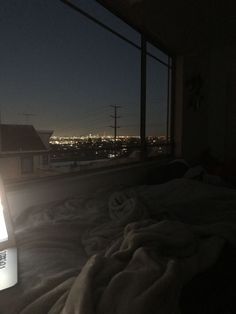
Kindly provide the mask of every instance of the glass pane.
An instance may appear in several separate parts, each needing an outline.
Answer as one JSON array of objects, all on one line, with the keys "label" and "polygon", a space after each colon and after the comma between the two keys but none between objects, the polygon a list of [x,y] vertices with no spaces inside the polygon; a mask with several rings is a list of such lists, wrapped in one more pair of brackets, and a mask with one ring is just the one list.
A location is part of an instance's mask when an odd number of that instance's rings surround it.
[{"label": "glass pane", "polygon": [[170,93],[169,95],[170,85],[168,72],[168,68],[164,65],[150,57],[147,57],[147,101],[146,124],[146,132],[148,145],[151,147],[150,151],[150,155],[162,155],[168,153],[167,145],[167,136],[169,136],[170,125],[169,121],[170,115],[170,105],[169,107]]},{"label": "glass pane", "polygon": [[119,18],[106,9],[96,1],[94,0],[73,0],[72,2],[78,6],[80,8],[94,17],[119,33],[136,44],[140,46],[141,44],[141,39],[140,34],[127,24],[124,22]]},{"label": "glass pane", "polygon": [[[0,83],[1,87],[1,109],[3,122],[13,124],[31,124],[38,130],[53,130],[54,137],[51,141],[52,152],[48,171],[41,171],[40,175],[47,175],[52,172],[78,170],[95,165],[95,160],[99,160],[100,164],[124,157],[128,159],[138,155],[139,134],[140,62],[140,51],[74,11],[59,1],[39,1],[23,0],[19,1],[4,1],[1,8],[5,12],[0,30],[1,42],[0,58],[5,61],[1,67]],[[120,106],[117,111],[117,138],[114,142],[114,107],[110,106]],[[94,9],[97,13],[97,5],[93,1],[82,1],[84,6],[94,5]],[[65,167],[50,167],[56,161],[64,163]],[[107,14],[101,10],[101,18],[107,19]],[[130,28],[123,22],[129,33]],[[35,163],[42,160],[34,158]],[[138,33],[134,32],[135,36],[140,37]]]}]

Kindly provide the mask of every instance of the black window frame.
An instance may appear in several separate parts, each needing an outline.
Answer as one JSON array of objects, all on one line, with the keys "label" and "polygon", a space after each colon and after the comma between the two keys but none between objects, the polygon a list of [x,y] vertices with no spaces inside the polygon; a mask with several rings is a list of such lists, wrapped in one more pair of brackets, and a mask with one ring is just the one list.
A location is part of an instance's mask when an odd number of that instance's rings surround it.
[{"label": "black window frame", "polygon": [[[167,155],[173,155],[174,149],[174,105],[175,83],[174,76],[175,78],[175,58],[174,54],[164,47],[155,41],[146,34],[143,33],[133,25],[132,25],[127,21],[122,18],[112,10],[109,10],[111,13],[134,30],[141,35],[140,45],[135,43],[109,26],[105,24],[82,9],[71,1],[69,0],[58,0],[63,3],[93,22],[110,32],[114,35],[123,40],[134,47],[140,50],[140,66],[141,70],[140,87],[140,130],[141,156],[141,160],[146,160],[147,157],[146,123],[146,93],[147,89],[146,85],[147,77],[147,55],[168,68],[168,94],[167,107],[166,130],[167,145],[169,145],[169,149],[170,153]],[[158,57],[148,51],[147,50],[147,44],[149,43],[156,48],[168,56],[168,61],[166,62],[162,60]],[[100,5],[107,9],[99,0],[96,0]],[[171,90],[170,87],[170,81],[171,83]]]}]

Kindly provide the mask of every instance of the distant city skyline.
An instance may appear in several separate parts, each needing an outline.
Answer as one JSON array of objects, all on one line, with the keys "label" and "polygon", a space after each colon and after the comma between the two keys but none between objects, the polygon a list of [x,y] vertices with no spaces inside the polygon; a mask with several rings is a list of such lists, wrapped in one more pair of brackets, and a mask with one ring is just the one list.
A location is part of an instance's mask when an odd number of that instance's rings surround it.
[{"label": "distant city skyline", "polygon": [[[57,0],[48,1],[40,0],[35,1],[29,0],[3,0],[0,6],[0,34],[1,38],[0,49],[1,68],[0,81],[1,90],[0,101],[1,119],[3,123],[32,124],[38,129],[53,129],[55,135],[61,136],[86,135],[90,133],[102,133],[113,134],[109,127],[113,122],[111,105],[121,105],[118,135],[132,135],[137,136],[139,132],[140,114],[140,51],[129,45],[72,10]],[[166,91],[167,79],[166,68],[148,58],[147,63],[148,76],[147,103],[147,135],[161,135],[165,133],[166,123]],[[93,0],[75,0],[74,3],[94,14],[136,42],[140,40],[139,34],[120,21]],[[28,118],[23,114],[32,114]]]},{"label": "distant city skyline", "polygon": [[[94,139],[104,138],[105,139],[114,139],[114,135],[110,134],[87,134],[89,135],[79,136],[74,135],[72,136],[62,136],[52,135],[50,139],[50,141],[64,140],[68,140],[87,139],[89,138]],[[138,135],[121,135],[117,137],[117,140],[122,139],[137,138],[137,139],[141,137]],[[156,136],[161,139],[165,138],[165,135],[158,135],[160,136]],[[153,138],[155,138],[154,135]],[[149,137],[151,137],[150,135]]]}]

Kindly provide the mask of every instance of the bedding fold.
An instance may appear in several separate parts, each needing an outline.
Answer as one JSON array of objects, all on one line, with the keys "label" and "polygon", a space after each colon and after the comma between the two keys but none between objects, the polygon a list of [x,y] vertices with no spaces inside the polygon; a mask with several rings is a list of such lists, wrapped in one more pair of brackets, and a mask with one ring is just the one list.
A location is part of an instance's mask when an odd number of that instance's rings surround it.
[{"label": "bedding fold", "polygon": [[76,197],[59,202],[39,206],[25,210],[15,221],[19,260],[19,284],[0,293],[0,314],[134,314],[180,314],[179,303],[182,290],[196,276],[210,269],[217,261],[226,243],[236,249],[236,190],[217,187],[186,179],[179,179],[156,186],[139,186],[106,193],[105,191],[84,197]]},{"label": "bedding fold", "polygon": [[67,314],[77,313],[86,314],[100,314],[104,313],[115,314],[124,314],[133,313],[142,314],[147,313],[151,314],[158,313],[163,314],[178,313],[178,303],[183,285],[190,281],[194,276],[210,267],[217,259],[226,240],[220,236],[218,237],[209,233],[206,238],[206,229],[203,234],[194,230],[189,226],[182,223],[170,221],[158,222],[150,220],[141,223],[132,223],[125,228],[122,240],[116,247],[107,254],[101,254],[95,255],[90,258],[73,284],[63,309],[60,313]]}]

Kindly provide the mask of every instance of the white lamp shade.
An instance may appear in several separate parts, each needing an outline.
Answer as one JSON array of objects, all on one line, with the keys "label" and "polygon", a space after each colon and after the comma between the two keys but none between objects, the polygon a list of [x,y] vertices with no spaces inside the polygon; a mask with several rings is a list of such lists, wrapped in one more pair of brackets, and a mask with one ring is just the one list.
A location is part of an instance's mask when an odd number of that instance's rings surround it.
[{"label": "white lamp shade", "polygon": [[3,211],[3,208],[2,203],[0,198],[0,242],[3,242],[8,240],[8,235],[6,225],[5,219]]},{"label": "white lamp shade", "polygon": [[10,247],[15,246],[15,240],[14,231],[8,206],[8,204],[4,185],[3,184],[1,177],[0,178],[0,250],[3,250]]}]

